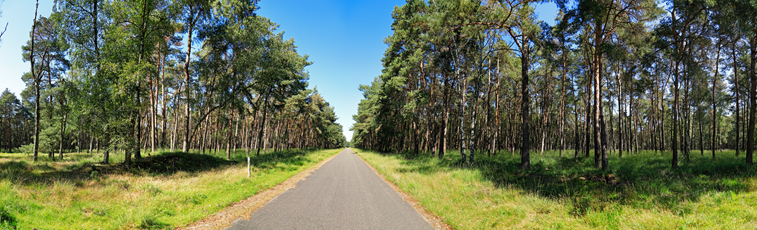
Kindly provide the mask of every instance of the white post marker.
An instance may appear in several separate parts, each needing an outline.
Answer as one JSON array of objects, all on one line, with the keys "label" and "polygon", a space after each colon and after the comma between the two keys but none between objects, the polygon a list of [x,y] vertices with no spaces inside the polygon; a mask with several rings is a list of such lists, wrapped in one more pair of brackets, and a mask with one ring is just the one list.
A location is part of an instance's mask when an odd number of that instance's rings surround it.
[{"label": "white post marker", "polygon": [[247,157],[247,164],[248,168],[247,166],[248,172],[248,178],[251,177],[250,164],[250,157]]}]

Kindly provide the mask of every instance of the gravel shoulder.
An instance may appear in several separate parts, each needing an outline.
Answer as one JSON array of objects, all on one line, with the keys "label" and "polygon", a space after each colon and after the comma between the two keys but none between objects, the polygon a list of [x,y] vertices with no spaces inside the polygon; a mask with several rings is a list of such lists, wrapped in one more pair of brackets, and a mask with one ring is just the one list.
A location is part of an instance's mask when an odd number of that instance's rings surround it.
[{"label": "gravel shoulder", "polygon": [[298,183],[303,180],[328,162],[340,154],[336,154],[303,171],[281,183],[244,200],[235,203],[219,212],[204,219],[183,227],[176,229],[187,230],[212,230],[223,229],[231,227],[234,221],[249,219],[251,214],[258,210],[270,201],[288,190],[296,187]]}]

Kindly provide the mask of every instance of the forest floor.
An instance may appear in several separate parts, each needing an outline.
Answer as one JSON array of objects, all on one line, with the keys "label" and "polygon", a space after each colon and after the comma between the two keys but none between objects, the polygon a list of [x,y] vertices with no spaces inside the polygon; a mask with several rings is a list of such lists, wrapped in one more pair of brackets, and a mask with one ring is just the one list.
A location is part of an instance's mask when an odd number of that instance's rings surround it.
[{"label": "forest floor", "polygon": [[714,161],[710,151],[701,156],[699,151],[692,151],[690,164],[681,161],[679,169],[670,169],[671,152],[662,154],[647,150],[640,153],[624,153],[622,160],[614,152],[610,158],[610,169],[606,172],[594,168],[593,156],[574,159],[572,150],[564,151],[564,157],[559,157],[557,152],[532,153],[532,169],[528,171],[519,170],[520,156],[502,152],[492,157],[477,152],[474,164],[462,164],[459,151],[450,151],[441,159],[425,154],[382,154],[366,150],[358,150],[360,156],[380,173],[416,200],[428,211],[438,216],[454,229],[676,229],[757,229],[757,166],[749,167],[744,163],[744,152],[737,158],[734,151],[718,151]]},{"label": "forest floor", "polygon": [[261,153],[261,157],[251,157],[252,170],[251,177],[247,178],[247,164],[244,150],[239,150],[229,161],[225,157],[225,151],[206,154],[163,152],[134,161],[134,166],[127,168],[121,164],[124,154],[111,154],[111,165],[98,164],[103,154],[65,153],[64,160],[52,162],[45,156],[40,156],[40,161],[32,163],[30,154],[21,153],[0,153],[0,229],[30,229],[34,228],[49,229],[169,229],[184,226],[212,215],[235,203],[275,186],[302,171],[338,153],[339,149],[311,151],[290,150],[268,153]]}]

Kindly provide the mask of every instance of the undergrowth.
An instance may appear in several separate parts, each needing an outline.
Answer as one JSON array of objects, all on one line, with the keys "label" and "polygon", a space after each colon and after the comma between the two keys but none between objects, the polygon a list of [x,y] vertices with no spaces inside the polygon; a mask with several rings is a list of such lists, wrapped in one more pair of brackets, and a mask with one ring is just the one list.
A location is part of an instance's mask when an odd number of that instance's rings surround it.
[{"label": "undergrowth", "polygon": [[592,228],[613,229],[757,229],[757,167],[750,167],[743,163],[743,157],[735,157],[733,151],[718,152],[714,161],[710,155],[700,155],[698,151],[692,153],[690,162],[681,161],[679,169],[670,169],[670,153],[657,153],[650,151],[627,154],[620,158],[613,154],[610,158],[610,170],[604,171],[595,168],[593,156],[573,158],[573,151],[566,151],[563,157],[552,151],[541,154],[532,152],[531,169],[527,171],[519,170],[520,156],[505,152],[492,156],[477,152],[475,162],[471,164],[463,164],[459,152],[451,151],[441,159],[425,154],[382,154],[360,149],[360,155],[390,180],[417,199],[424,206],[441,217],[455,229],[506,228],[551,229],[588,229]]},{"label": "undergrowth", "polygon": [[[67,153],[62,161],[51,161],[44,156],[36,163],[25,153],[0,153],[0,229],[170,229],[186,225],[219,211],[235,202],[245,199],[278,184],[317,163],[340,152],[336,150],[309,151],[291,150],[261,154],[258,158],[251,154],[252,176],[247,178],[247,160],[243,151],[239,151],[227,160],[223,151],[216,154],[204,154],[173,152],[163,152],[135,160],[130,168],[120,163],[100,164],[102,154]],[[115,153],[112,162],[122,162]]]}]

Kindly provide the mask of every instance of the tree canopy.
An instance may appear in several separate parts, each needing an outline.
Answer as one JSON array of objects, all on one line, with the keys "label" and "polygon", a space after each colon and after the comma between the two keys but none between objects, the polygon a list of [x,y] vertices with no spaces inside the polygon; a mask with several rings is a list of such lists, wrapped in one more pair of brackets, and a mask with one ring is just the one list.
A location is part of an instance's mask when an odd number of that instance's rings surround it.
[{"label": "tree canopy", "polygon": [[[426,153],[442,157],[448,148],[461,150],[462,163],[474,161],[474,153],[498,154],[503,151],[520,153],[522,170],[530,168],[530,152],[552,150],[573,149],[574,157],[594,155],[595,167],[608,170],[608,154],[634,153],[640,150],[671,151],[671,167],[688,161],[692,149],[712,149],[713,158],[717,148],[746,149],[746,164],[751,164],[754,146],[755,70],[757,32],[752,11],[757,5],[741,1],[656,1],[636,0],[620,1],[598,0],[556,1],[559,11],[556,25],[552,25],[536,20],[533,7],[544,2],[519,0],[483,1],[451,0],[429,1],[408,0],[405,5],[396,7],[393,13],[392,35],[386,38],[387,48],[383,60],[384,71],[369,85],[359,86],[364,96],[354,117],[352,146],[384,151]],[[750,111],[746,117],[741,113],[746,109]]]},{"label": "tree canopy", "polygon": [[175,0],[115,1],[91,0],[56,0],[50,16],[36,16],[28,44],[23,47],[23,59],[30,62],[31,71],[22,77],[27,85],[20,100],[6,90],[2,95],[0,113],[3,140],[0,144],[2,149],[34,152],[35,160],[38,152],[48,153],[50,159],[55,160],[55,151],[61,159],[66,151],[104,149],[104,163],[109,163],[110,152],[123,150],[126,166],[134,158],[141,158],[145,149],[149,155],[159,149],[175,150],[181,141],[183,151],[227,150],[227,158],[239,148],[256,149],[312,148],[336,148],[347,144],[331,105],[315,90],[307,89],[309,76],[305,68],[312,64],[306,55],[299,54],[293,39],[286,40],[274,22],[257,14],[257,1],[233,0]]}]

